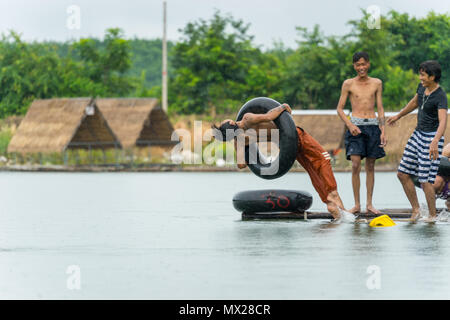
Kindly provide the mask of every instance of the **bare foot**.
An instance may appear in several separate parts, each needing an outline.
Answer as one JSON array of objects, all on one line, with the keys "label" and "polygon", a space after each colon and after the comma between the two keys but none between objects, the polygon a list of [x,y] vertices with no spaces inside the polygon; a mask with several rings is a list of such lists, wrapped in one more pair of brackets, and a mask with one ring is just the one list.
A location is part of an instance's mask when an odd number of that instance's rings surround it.
[{"label": "bare foot", "polygon": [[337,224],[340,223],[341,219],[342,218],[335,218],[331,220],[332,225],[333,224]]},{"label": "bare foot", "polygon": [[347,211],[350,213],[355,214],[355,215],[360,213],[360,205],[356,205],[351,209]]},{"label": "bare foot", "polygon": [[429,223],[435,223],[436,221],[436,216],[430,216],[425,219],[422,221]]},{"label": "bare foot", "polygon": [[373,207],[373,205],[368,205],[367,208],[367,213],[371,213],[377,215],[382,215],[382,212]]},{"label": "bare foot", "polygon": [[417,221],[420,217],[420,209],[416,209],[418,210],[413,210],[412,213],[411,218],[409,220],[413,222],[417,222]]}]

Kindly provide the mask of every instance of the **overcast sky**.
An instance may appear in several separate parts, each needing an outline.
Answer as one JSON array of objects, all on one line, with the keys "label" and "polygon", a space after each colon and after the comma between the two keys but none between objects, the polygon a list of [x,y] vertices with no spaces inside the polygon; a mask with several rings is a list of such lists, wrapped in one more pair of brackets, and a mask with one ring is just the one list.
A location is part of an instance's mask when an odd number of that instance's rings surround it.
[{"label": "overcast sky", "polygon": [[[224,13],[228,13],[251,24],[249,33],[255,36],[255,44],[270,46],[274,40],[281,40],[286,46],[295,47],[296,32],[294,27],[301,26],[310,28],[319,23],[325,35],[342,35],[350,31],[347,21],[361,18],[361,8],[367,8],[371,5],[379,6],[382,15],[392,9],[419,17],[425,16],[430,10],[440,13],[450,13],[450,0],[307,0],[167,0],[168,12],[168,39],[177,40],[180,36],[178,29],[183,28],[187,22],[200,18],[209,19],[217,8]],[[156,38],[162,35],[162,0],[0,0],[0,32],[5,33],[10,29],[20,32],[24,40],[65,40],[89,36],[102,37],[106,28],[119,27],[123,29],[127,38],[136,36],[142,38]],[[74,5],[80,10],[79,29],[74,26],[74,12],[69,9]]]}]

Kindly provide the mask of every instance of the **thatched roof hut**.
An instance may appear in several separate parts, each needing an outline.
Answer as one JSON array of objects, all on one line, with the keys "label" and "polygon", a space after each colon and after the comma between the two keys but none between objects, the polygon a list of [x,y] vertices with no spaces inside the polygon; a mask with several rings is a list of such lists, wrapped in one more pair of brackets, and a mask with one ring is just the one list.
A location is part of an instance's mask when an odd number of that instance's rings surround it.
[{"label": "thatched roof hut", "polygon": [[131,148],[135,146],[158,146],[173,145],[178,142],[171,141],[171,136],[174,129],[167,116],[160,107],[157,99],[151,98],[107,98],[103,99],[97,99],[96,103],[124,148]]},{"label": "thatched roof hut", "polygon": [[344,122],[340,119],[335,110],[328,112],[322,112],[318,111],[314,112],[297,111],[293,113],[293,118],[296,125],[302,128],[307,132],[321,144],[325,150],[336,150],[344,147],[344,135],[346,128]]},{"label": "thatched roof hut", "polygon": [[62,152],[69,148],[104,148],[121,147],[120,143],[104,118],[94,101],[89,98],[77,98],[65,99],[53,99],[35,100],[30,106],[26,115],[20,124],[15,135],[12,138],[8,146],[8,153],[45,153]]}]

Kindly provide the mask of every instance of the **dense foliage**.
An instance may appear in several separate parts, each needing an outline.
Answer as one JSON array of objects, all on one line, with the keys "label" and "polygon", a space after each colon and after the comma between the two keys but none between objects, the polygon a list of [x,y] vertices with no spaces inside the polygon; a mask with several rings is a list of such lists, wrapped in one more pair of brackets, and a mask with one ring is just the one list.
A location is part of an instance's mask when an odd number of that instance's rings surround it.
[{"label": "dense foliage", "polygon": [[392,11],[386,17],[382,17],[380,30],[367,28],[369,16],[364,10],[361,20],[349,21],[352,29],[348,36],[324,36],[317,25],[311,31],[301,27],[297,27],[299,38],[297,50],[285,49],[282,44],[276,44],[273,49],[263,52],[251,43],[252,37],[247,34],[248,27],[240,20],[221,16],[217,13],[208,21],[201,20],[187,25],[182,31],[183,37],[175,46],[172,55],[172,67],[170,103],[172,110],[181,113],[206,113],[213,107],[220,111],[236,110],[247,100],[256,96],[269,96],[298,108],[311,109],[328,109],[335,108],[340,95],[342,82],[347,78],[356,76],[352,64],[352,55],[358,51],[367,51],[371,58],[371,76],[379,78],[384,82],[384,107],[388,110],[397,110],[405,105],[413,96],[418,83],[417,69],[421,61],[433,59],[440,61],[444,73],[441,83],[445,90],[450,90],[450,17],[447,13],[439,15],[432,12],[420,19]]},{"label": "dense foliage", "polygon": [[65,55],[60,55],[60,51],[57,45],[35,43],[29,44],[21,40],[19,36],[13,32],[3,37],[0,43],[0,118],[9,115],[25,113],[31,101],[40,98],[90,96],[120,96],[128,94],[133,87],[131,78],[124,75],[131,65],[129,43],[123,39],[119,29],[108,29],[104,41],[105,48],[99,47],[94,39],[83,39],[70,45]]},{"label": "dense foliage", "polygon": [[[187,24],[181,31],[182,36],[177,43],[169,42],[169,111],[181,114],[224,113],[236,112],[245,101],[257,96],[267,96],[288,103],[297,108],[312,109],[335,109],[339,97],[342,83],[347,78],[356,76],[352,64],[353,52],[364,50],[371,56],[371,76],[382,79],[384,86],[383,99],[386,110],[399,110],[413,95],[418,82],[417,70],[421,61],[432,59],[439,60],[443,69],[442,86],[450,92],[450,15],[430,12],[425,18],[417,18],[391,10],[381,21],[381,29],[368,29],[367,24],[369,17],[364,11],[360,20],[348,21],[352,28],[351,32],[344,36],[325,36],[317,25],[311,31],[297,26],[299,38],[295,49],[285,48],[282,43],[274,43],[271,49],[264,51],[253,43],[253,36],[248,34],[248,23],[217,12],[208,20],[201,19]],[[25,113],[31,101],[38,98],[89,96],[140,96],[161,96],[161,40],[125,39],[121,29],[108,29],[103,39],[90,39],[61,43],[56,42],[28,43],[21,40],[20,35],[13,32],[2,36],[0,43],[0,117]]]}]

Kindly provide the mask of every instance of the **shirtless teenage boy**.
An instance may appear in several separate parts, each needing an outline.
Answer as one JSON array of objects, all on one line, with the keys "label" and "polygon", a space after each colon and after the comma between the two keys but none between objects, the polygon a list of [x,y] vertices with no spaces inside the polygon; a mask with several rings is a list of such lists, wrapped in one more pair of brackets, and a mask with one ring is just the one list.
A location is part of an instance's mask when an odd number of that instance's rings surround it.
[{"label": "shirtless teenage boy", "polygon": [[[330,158],[327,152],[322,148],[320,144],[301,128],[297,127],[298,139],[298,149],[297,160],[309,174],[313,185],[323,202],[327,205],[327,209],[336,220],[341,217],[339,209],[345,210],[341,199],[337,191],[337,187],[333,172],[331,167]],[[245,133],[245,145],[249,143],[249,133],[255,132],[257,136],[257,141],[261,141],[259,137],[261,129],[266,129],[269,134],[271,129],[278,129],[273,121],[284,111],[291,113],[291,109],[288,104],[284,104],[271,110],[265,114],[246,113],[243,117],[241,121],[234,121],[229,119],[223,120],[219,127],[213,126],[213,129],[219,130],[215,133],[215,138],[222,141],[235,138],[235,144],[238,167],[241,169],[246,167],[244,150],[244,146],[238,146],[237,138],[234,134],[239,135],[243,130],[247,130]],[[267,141],[271,137],[267,134]],[[264,137],[265,133],[260,135]]]},{"label": "shirtless teenage boy", "polygon": [[[343,82],[341,95],[338,103],[337,110],[338,114],[347,126],[348,130],[345,135],[346,155],[348,160],[352,160],[352,183],[355,205],[349,212],[356,214],[361,211],[360,194],[360,182],[361,160],[366,158],[365,164],[366,176],[367,200],[367,212],[381,214],[381,212],[374,208],[372,201],[374,185],[374,172],[375,160],[386,156],[383,147],[386,145],[387,141],[384,135],[384,126],[385,122],[383,105],[382,104],[382,82],[380,79],[369,77],[368,72],[370,66],[369,57],[366,52],[356,52],[353,57],[353,64],[354,68],[357,73],[356,77],[348,79]],[[343,110],[348,97],[351,103],[352,111],[351,119],[348,119]],[[375,102],[377,106],[378,118],[375,113]]]}]

